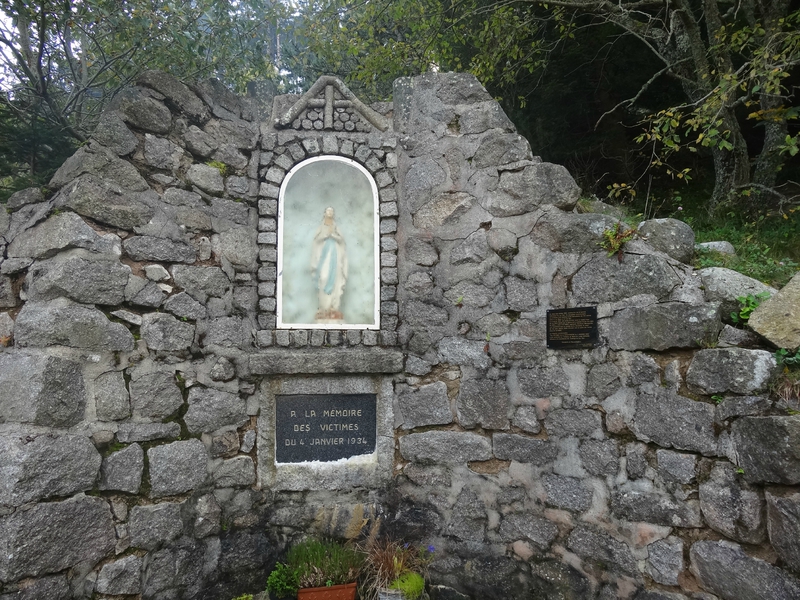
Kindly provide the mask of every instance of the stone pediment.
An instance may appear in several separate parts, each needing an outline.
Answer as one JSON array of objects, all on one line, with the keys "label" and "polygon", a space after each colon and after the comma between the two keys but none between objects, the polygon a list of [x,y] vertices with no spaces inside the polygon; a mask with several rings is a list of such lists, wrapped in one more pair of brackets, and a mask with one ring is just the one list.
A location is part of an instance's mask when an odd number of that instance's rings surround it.
[{"label": "stone pediment", "polygon": [[386,131],[389,127],[389,120],[362,102],[339,78],[332,76],[321,76],[310,89],[282,114],[277,117],[274,124],[276,128],[291,128],[299,130],[330,130],[350,132],[370,132],[373,127],[381,131]]}]

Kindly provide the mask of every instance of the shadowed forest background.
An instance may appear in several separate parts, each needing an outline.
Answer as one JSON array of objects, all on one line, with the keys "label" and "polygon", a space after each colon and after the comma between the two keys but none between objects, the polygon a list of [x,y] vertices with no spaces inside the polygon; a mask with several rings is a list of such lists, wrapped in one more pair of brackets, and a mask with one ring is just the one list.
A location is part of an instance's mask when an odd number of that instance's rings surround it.
[{"label": "shadowed forest background", "polygon": [[301,93],[322,74],[338,74],[364,101],[390,100],[394,78],[432,70],[471,71],[495,95],[534,151],[547,161],[566,165],[583,190],[588,211],[593,197],[624,208],[632,223],[652,217],[679,217],[694,226],[699,241],[728,238],[737,248],[738,256],[698,255],[698,266],[725,265],[780,286],[796,272],[800,258],[800,68],[800,3],[796,0],[632,0],[614,3],[604,0],[513,1],[459,0],[313,0],[294,3],[246,0],[231,3],[142,0],[26,1],[0,1],[0,199],[29,186],[45,186],[53,172],[90,135],[101,111],[145,69],[164,69],[188,83],[212,76],[241,94],[252,80],[270,80],[278,93]]}]

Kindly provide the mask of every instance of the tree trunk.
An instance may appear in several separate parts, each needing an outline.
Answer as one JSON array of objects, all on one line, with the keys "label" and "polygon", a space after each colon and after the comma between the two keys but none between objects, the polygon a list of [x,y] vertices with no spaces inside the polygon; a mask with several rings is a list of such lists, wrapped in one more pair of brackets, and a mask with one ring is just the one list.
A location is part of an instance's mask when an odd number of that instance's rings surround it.
[{"label": "tree trunk", "polygon": [[[782,117],[778,120],[770,118],[775,111],[786,105],[786,99],[776,95],[762,93],[760,97],[760,106],[767,118],[761,122],[764,127],[764,140],[762,148],[755,162],[755,166],[752,182],[768,188],[774,188],[777,179],[777,175],[786,158],[778,149],[779,145],[783,143],[788,133],[788,127],[786,122]],[[767,2],[763,2],[759,4],[762,13],[763,25],[767,37],[777,37],[782,29],[781,21],[788,13],[790,4],[789,0],[774,0]],[[769,200],[772,195],[768,192],[759,190],[755,193],[760,199]]]},{"label": "tree trunk", "polygon": [[[764,129],[764,140],[762,148],[755,162],[755,167],[752,182],[770,188],[774,187],[778,173],[786,158],[778,149],[779,145],[783,143],[788,133],[788,128],[785,120],[773,121],[768,119],[762,122]],[[784,103],[781,98],[775,96],[761,95],[761,110],[769,111],[781,107]],[[770,194],[760,194],[766,200]]]},{"label": "tree trunk", "polygon": [[750,167],[749,158],[746,143],[744,139],[738,122],[733,115],[729,114],[725,119],[721,130],[729,129],[731,133],[728,140],[733,146],[733,150],[725,150],[715,146],[712,150],[715,174],[715,184],[709,203],[709,212],[715,211],[728,201],[732,200],[738,188],[749,183]]}]

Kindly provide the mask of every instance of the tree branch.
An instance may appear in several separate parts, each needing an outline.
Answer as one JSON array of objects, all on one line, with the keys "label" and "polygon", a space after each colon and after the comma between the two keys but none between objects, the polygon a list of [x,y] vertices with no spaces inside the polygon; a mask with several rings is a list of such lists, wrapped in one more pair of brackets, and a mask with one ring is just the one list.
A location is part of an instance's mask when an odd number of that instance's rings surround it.
[{"label": "tree branch", "polygon": [[609,110],[602,114],[595,124],[594,129],[596,130],[599,125],[606,116],[608,116],[623,106],[630,106],[640,99],[641,97],[654,82],[660,77],[669,71],[675,66],[681,62],[684,62],[690,59],[687,58],[674,64],[668,65],[656,73],[646,82],[641,87],[634,97],[622,101]]},{"label": "tree branch", "polygon": [[754,189],[774,196],[779,199],[780,205],[786,204],[799,197],[800,197],[800,194],[795,194],[791,196],[788,196],[780,192],[774,187],[772,187],[752,182],[745,184],[741,184],[734,186],[734,190],[741,190]]}]

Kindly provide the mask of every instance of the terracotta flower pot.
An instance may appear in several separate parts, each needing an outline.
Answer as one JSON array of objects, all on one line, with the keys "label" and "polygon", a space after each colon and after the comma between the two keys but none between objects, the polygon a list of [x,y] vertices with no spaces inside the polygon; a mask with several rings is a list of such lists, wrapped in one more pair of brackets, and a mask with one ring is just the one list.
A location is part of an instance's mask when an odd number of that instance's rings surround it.
[{"label": "terracotta flower pot", "polygon": [[356,588],[356,582],[347,584],[333,586],[313,588],[305,588],[298,590],[297,597],[298,600],[355,600]]}]

